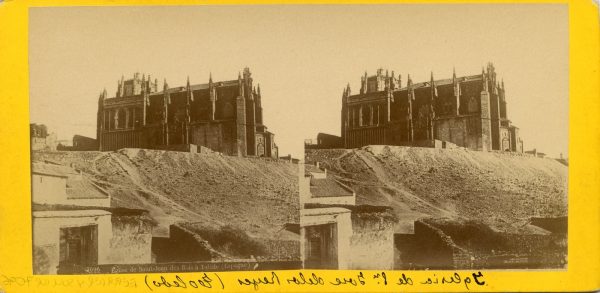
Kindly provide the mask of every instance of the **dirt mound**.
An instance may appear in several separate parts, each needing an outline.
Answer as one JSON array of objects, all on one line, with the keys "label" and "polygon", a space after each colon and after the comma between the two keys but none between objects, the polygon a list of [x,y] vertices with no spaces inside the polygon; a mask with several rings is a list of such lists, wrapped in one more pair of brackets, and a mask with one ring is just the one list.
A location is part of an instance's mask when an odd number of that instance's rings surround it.
[{"label": "dirt mound", "polygon": [[357,204],[390,205],[401,220],[396,230],[403,233],[412,232],[412,221],[424,217],[431,217],[480,220],[494,229],[507,232],[531,232],[535,229],[528,225],[529,217],[554,217],[567,215],[567,187],[568,167],[552,159],[539,158],[519,154],[492,152],[481,152],[463,149],[441,149],[389,146],[368,146],[360,149],[348,150],[306,150],[306,161],[310,163],[318,161],[340,180],[354,189],[357,193]]},{"label": "dirt mound", "polygon": [[285,223],[299,223],[298,205],[297,165],[283,161],[261,158],[244,158],[225,156],[215,153],[197,154],[156,150],[124,149],[116,152],[33,152],[33,161],[47,161],[74,167],[80,170],[97,184],[108,191],[112,198],[112,206],[119,207],[147,209],[160,226],[155,231],[155,236],[168,236],[168,225],[178,222],[199,222],[208,227],[218,227],[229,225],[243,230],[252,237],[267,239],[296,240],[298,235],[282,230]]}]

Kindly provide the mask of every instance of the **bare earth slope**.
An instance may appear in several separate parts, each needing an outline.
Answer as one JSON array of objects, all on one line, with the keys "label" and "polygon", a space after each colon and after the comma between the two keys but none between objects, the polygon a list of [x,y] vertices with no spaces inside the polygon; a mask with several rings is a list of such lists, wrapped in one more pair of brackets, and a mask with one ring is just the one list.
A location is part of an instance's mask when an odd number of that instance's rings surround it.
[{"label": "bare earth slope", "polygon": [[167,237],[169,224],[179,221],[198,222],[209,227],[216,227],[230,225],[245,231],[251,236],[260,238],[295,239],[292,233],[281,231],[285,223],[299,223],[298,209],[297,166],[288,162],[261,158],[240,158],[211,153],[196,154],[154,150],[124,149],[116,152],[33,152],[33,161],[49,161],[66,165],[72,164],[97,184],[107,190],[112,197],[112,205],[118,207],[139,208],[148,210],[151,216],[160,223],[154,234]]},{"label": "bare earth slope", "polygon": [[527,218],[534,217],[567,216],[567,167],[553,159],[514,154],[474,151],[463,149],[441,149],[389,146],[368,146],[360,149],[348,150],[306,150],[306,159],[308,163],[319,161],[341,180],[349,185],[357,192],[357,204],[386,205],[392,206],[401,220],[396,232],[411,232],[413,220],[423,217],[482,220],[496,230],[508,232],[530,231],[535,229],[528,224]]}]

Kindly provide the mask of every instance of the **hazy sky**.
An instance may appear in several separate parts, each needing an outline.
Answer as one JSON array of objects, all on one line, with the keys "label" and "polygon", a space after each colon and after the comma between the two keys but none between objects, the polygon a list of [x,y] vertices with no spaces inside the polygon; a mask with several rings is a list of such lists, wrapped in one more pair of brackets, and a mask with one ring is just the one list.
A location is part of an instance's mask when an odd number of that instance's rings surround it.
[{"label": "hazy sky", "polygon": [[290,153],[301,158],[303,140],[322,132],[339,135],[342,88],[349,82],[354,93],[359,92],[360,76],[367,70],[370,76],[380,66],[402,74],[403,87],[409,72],[414,82],[428,81],[432,70],[436,79],[451,77],[454,66],[458,75],[478,74],[488,61],[494,62],[498,74],[505,82],[509,118],[520,130],[526,150],[534,148],[554,156],[568,151],[568,5],[505,4],[467,5],[455,5],[253,6],[31,8],[30,13],[30,76],[31,122],[44,123],[62,139],[71,139],[74,133],[95,137],[97,102],[98,95],[104,87],[113,96],[122,73],[127,78],[137,71],[167,80],[170,86],[184,85],[188,74],[192,83],[207,83],[210,71],[215,80],[236,79],[239,71],[248,65],[256,82],[261,84],[265,123],[276,136],[281,156]]}]

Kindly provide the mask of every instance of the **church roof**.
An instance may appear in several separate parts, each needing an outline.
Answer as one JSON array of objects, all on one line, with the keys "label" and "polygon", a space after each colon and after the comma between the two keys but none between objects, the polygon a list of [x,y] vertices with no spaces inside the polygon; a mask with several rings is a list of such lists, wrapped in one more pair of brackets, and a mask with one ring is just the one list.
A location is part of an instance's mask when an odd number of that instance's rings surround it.
[{"label": "church roof", "polygon": [[[457,77],[457,81],[460,82],[472,81],[481,80],[481,74],[476,75],[466,76],[461,77]],[[450,78],[449,79],[445,79],[437,80],[434,81],[436,85],[437,86],[448,85],[453,84],[453,80],[454,79]],[[413,89],[423,88],[428,87],[430,87],[430,81],[426,81],[428,82],[414,83],[413,84]],[[398,91],[402,91],[407,90],[407,89],[406,85],[405,87],[398,89]]]},{"label": "church roof", "polygon": [[[221,81],[213,82],[213,85],[217,87],[222,87],[237,86],[238,84],[238,80],[229,80],[227,81]],[[203,90],[207,90],[209,87],[209,83],[205,83],[201,84],[198,84],[190,85],[192,91]],[[184,92],[187,90],[186,86],[180,86],[176,87],[170,87],[168,90],[169,94],[173,93]],[[159,91],[161,92],[156,92],[149,94],[152,95],[163,95],[165,91]]]}]

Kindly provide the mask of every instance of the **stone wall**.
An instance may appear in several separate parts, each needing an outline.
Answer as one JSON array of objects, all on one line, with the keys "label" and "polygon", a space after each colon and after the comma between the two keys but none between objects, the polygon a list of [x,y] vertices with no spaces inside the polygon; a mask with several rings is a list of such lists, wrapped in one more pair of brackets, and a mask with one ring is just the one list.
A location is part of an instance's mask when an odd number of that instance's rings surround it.
[{"label": "stone wall", "polygon": [[138,130],[122,130],[124,131],[108,132],[102,134],[100,150],[103,151],[112,151],[117,150],[123,148],[140,148],[144,147],[143,140],[143,132]]},{"label": "stone wall", "polygon": [[171,225],[169,238],[158,237],[152,238],[152,252],[155,256],[155,260],[157,263],[168,262],[182,262],[205,261],[211,260],[211,252],[208,247],[208,243],[198,237],[192,232],[178,225]]},{"label": "stone wall", "polygon": [[503,269],[509,268],[514,269],[521,268],[528,269],[551,268],[563,268],[567,260],[567,235],[561,233],[545,235],[535,234],[514,234],[494,232],[488,228],[473,229],[473,226],[450,222],[441,226],[437,223],[429,223],[425,220],[417,220],[415,224],[415,234],[396,234],[394,241],[399,256],[396,260],[395,269]]},{"label": "stone wall", "polygon": [[131,264],[152,263],[152,257],[151,247],[152,241],[152,224],[141,215],[113,215],[112,219],[113,235],[110,244],[110,252],[108,256],[108,262],[112,264]]},{"label": "stone wall", "polygon": [[436,130],[436,139],[453,143],[458,146],[482,151],[484,142],[482,141],[481,124],[482,123],[480,117],[474,115],[472,116],[458,116],[438,119],[435,124]]},{"label": "stone wall", "polygon": [[398,249],[400,254],[399,263],[394,264],[396,268],[443,269],[450,269],[454,268],[454,255],[457,248],[450,237],[446,235],[443,231],[421,220],[414,222],[414,234],[411,236],[400,234],[395,237],[395,245]]},{"label": "stone wall", "polygon": [[351,258],[349,265],[349,269],[394,269],[394,245],[393,222],[388,219],[383,213],[352,213],[352,235],[350,240]]},{"label": "stone wall", "polygon": [[313,197],[309,196],[302,202],[311,204],[309,203],[328,205],[355,205],[356,203],[356,199],[355,194],[350,195],[352,196],[338,196],[334,195],[330,196],[325,196]]},{"label": "stone wall", "polygon": [[196,145],[192,144],[172,144],[170,145],[157,145],[155,149],[172,151],[185,152],[196,153],[198,148]]},{"label": "stone wall", "polygon": [[265,256],[254,256],[259,260],[300,260],[300,241],[289,240],[261,239],[257,240],[264,246],[265,250]]},{"label": "stone wall", "polygon": [[200,123],[198,124],[194,124],[191,129],[191,135],[190,142],[199,146],[207,147],[214,151],[221,152],[227,155],[237,155],[237,150],[235,133],[233,128],[233,124],[227,123]]}]

